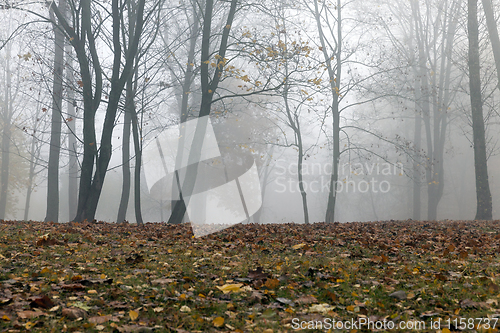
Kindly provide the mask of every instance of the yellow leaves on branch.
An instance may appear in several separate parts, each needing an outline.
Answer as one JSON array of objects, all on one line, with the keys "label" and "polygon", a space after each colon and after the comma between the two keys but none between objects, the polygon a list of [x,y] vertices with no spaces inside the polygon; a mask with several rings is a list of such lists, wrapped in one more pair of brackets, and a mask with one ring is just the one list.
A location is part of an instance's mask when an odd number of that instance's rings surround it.
[{"label": "yellow leaves on branch", "polygon": [[240,76],[239,78],[244,81],[246,82],[250,82],[250,78],[249,80],[248,75],[243,75],[245,76]]}]

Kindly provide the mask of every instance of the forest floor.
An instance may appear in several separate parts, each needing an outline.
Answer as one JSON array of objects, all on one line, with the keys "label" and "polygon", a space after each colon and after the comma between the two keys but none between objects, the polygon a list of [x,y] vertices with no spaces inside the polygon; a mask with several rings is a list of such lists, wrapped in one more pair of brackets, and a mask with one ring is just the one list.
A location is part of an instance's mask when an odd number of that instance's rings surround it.
[{"label": "forest floor", "polygon": [[201,238],[194,238],[189,225],[146,224],[143,228],[132,224],[91,223],[55,223],[0,221],[0,331],[6,332],[263,332],[321,331],[340,332],[392,331],[417,332],[497,332],[500,325],[500,257],[500,221],[459,221],[419,222],[408,221],[332,224],[319,223],[310,225],[286,224],[238,225]]}]

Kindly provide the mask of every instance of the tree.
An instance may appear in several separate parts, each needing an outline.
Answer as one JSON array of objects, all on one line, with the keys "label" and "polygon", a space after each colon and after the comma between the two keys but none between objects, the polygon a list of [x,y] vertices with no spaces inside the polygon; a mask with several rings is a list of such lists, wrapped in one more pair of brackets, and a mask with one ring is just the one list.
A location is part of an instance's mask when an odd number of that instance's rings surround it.
[{"label": "tree", "polygon": [[469,48],[468,54],[469,60],[469,81],[472,121],[474,157],[476,188],[477,208],[475,220],[492,220],[492,200],[489,186],[486,149],[484,121],[482,106],[479,49],[479,31],[477,15],[477,0],[468,0],[468,21],[467,21]]},{"label": "tree", "polygon": [[[77,213],[74,219],[78,221],[94,219],[104,180],[112,153],[111,140],[119,102],[126,83],[133,72],[133,65],[138,49],[143,30],[145,18],[144,14],[145,0],[138,0],[135,25],[130,24],[132,38],[123,32],[121,18],[125,16],[125,7],[117,0],[112,1],[110,14],[113,26],[111,40],[114,57],[113,61],[109,95],[99,148],[97,146],[97,142],[95,126],[95,114],[101,102],[103,83],[103,72],[96,45],[96,37],[99,32],[99,27],[92,27],[92,19],[96,10],[92,5],[92,0],[82,0],[78,8],[72,7],[73,11],[71,25],[65,18],[59,7],[53,2],[51,7],[58,19],[75,51],[79,63],[84,106],[83,135],[83,158],[81,166],[78,206]],[[124,56],[121,42],[122,37],[128,44],[128,52]],[[151,7],[156,8],[157,2]]]},{"label": "tree", "polygon": [[[328,73],[330,90],[332,122],[332,140],[333,144],[332,165],[332,170],[326,211],[325,222],[335,222],[335,207],[337,192],[337,185],[339,174],[338,168],[340,157],[340,118],[341,82],[342,77],[343,53],[342,18],[342,8],[340,0],[338,0],[334,6],[336,10],[336,15],[332,12],[330,4],[325,1],[320,5],[319,0],[314,0],[314,7],[309,10],[314,13],[315,22],[317,27],[317,33],[320,43],[320,50],[322,53],[325,67]],[[336,25],[327,24],[327,33],[325,33],[324,26],[324,20],[328,20],[328,17],[333,17]]]},{"label": "tree", "polygon": [[[201,87],[202,97],[199,115],[199,119],[210,115],[212,102],[215,93],[218,87],[224,67],[227,61],[226,56],[228,45],[229,33],[235,16],[238,0],[231,0],[225,26],[224,26],[216,59],[216,64],[215,69],[211,78],[209,69],[210,59],[212,30],[211,26],[213,17],[214,4],[213,0],[207,0],[205,4],[205,8],[203,20],[201,56]],[[170,217],[168,223],[178,224],[181,223],[186,211],[186,204],[184,200],[184,195],[189,195],[193,192],[196,180],[197,168],[197,163],[189,165],[186,169],[186,175],[183,181],[180,193],[180,200],[175,203]],[[195,160],[195,156],[200,156],[201,152],[203,139],[206,131],[206,123],[199,122],[196,128],[193,140],[193,145],[190,150],[190,160]],[[177,173],[177,182],[180,186],[180,180]]]},{"label": "tree", "polygon": [[[64,34],[60,25],[54,23],[53,28],[55,36],[54,43],[54,61],[52,99],[52,114],[51,127],[50,150],[48,166],[47,204],[45,221],[51,221],[58,222],[59,218],[59,163],[61,144],[62,110],[63,92],[63,77],[64,55]],[[59,0],[59,9],[62,15],[66,15],[66,0]]]}]

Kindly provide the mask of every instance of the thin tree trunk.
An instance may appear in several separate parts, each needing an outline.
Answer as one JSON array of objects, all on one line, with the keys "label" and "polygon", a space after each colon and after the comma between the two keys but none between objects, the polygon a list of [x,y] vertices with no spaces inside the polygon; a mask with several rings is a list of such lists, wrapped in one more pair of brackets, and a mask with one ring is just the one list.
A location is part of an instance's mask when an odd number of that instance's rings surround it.
[{"label": "thin tree trunk", "polygon": [[[421,139],[422,125],[420,101],[421,97],[421,82],[419,78],[418,68],[414,54],[413,43],[415,31],[415,27],[413,19],[410,19],[410,30],[409,47],[410,61],[412,66],[415,84],[414,93],[414,106],[415,110],[414,125],[414,148],[413,161],[412,202],[412,218],[415,220],[421,220],[421,178],[420,173],[421,161],[420,157],[421,149]],[[415,9],[412,5],[412,11]]]},{"label": "thin tree trunk", "polygon": [[32,139],[30,150],[30,160],[28,180],[26,194],[25,202],[24,215],[23,220],[26,221],[28,220],[29,212],[30,208],[31,196],[33,189],[33,183],[35,172],[35,160],[37,155],[39,155],[35,151],[36,145],[35,140],[35,136],[33,136]]},{"label": "thin tree trunk", "polygon": [[6,210],[8,195],[9,175],[11,130],[10,128],[12,115],[11,94],[11,72],[10,68],[11,44],[9,43],[5,46],[6,52],[6,62],[5,79],[4,100],[2,114],[3,127],[2,130],[2,139],[1,148],[2,146],[1,158],[0,185],[0,219],[6,219]]},{"label": "thin tree trunk", "polygon": [[130,138],[132,118],[132,113],[134,112],[133,99],[132,78],[127,81],[126,88],[126,103],[124,113],[124,117],[122,145],[122,190],[120,202],[117,219],[116,222],[121,222],[125,220],[130,196],[131,179],[130,162]]},{"label": "thin tree trunk", "polygon": [[469,81],[473,129],[473,141],[475,170],[477,203],[476,220],[492,220],[492,200],[489,186],[487,164],[485,133],[482,105],[480,71],[479,40],[479,36],[477,14],[477,0],[468,0],[468,28],[469,50]]},{"label": "thin tree trunk", "polygon": [[342,26],[341,5],[340,0],[337,1],[337,16],[336,20],[337,24],[337,41],[336,50],[334,50],[336,63],[334,67],[332,63],[332,57],[328,52],[329,48],[327,47],[323,30],[319,8],[317,0],[314,1],[315,11],[315,17],[323,55],[328,72],[332,94],[332,98],[333,134],[333,143],[332,172],[330,180],[325,222],[335,222],[335,210],[337,193],[338,173],[338,169],[340,158],[340,112],[339,107],[340,89],[340,85],[342,70]]},{"label": "thin tree trunk", "polygon": [[[180,126],[188,120],[188,109],[190,92],[193,79],[193,66],[197,42],[199,34],[199,21],[196,9],[196,6],[193,6],[193,26],[191,30],[190,45],[184,80],[182,87],[182,91],[180,111]],[[172,182],[172,194],[171,207],[175,207],[177,204],[181,205],[179,212],[185,211],[186,209],[182,196],[178,180],[177,181]],[[181,136],[178,143],[178,147],[175,165],[175,177],[178,178],[178,170],[183,158],[184,137]],[[184,216],[179,219],[182,220]]]},{"label": "thin tree trunk", "polygon": [[[68,168],[68,210],[70,219],[76,216],[78,199],[78,167],[76,131],[76,105],[75,92],[71,86],[69,86],[67,92],[68,101],[67,105],[68,119],[67,123],[68,133],[68,153],[69,157]],[[74,83],[74,76],[72,70],[73,63],[71,57],[72,50],[70,45],[66,44],[66,53],[68,54],[66,76],[69,83]]]},{"label": "thin tree trunk", "polygon": [[[53,24],[53,28],[55,36],[54,45],[54,69],[53,78],[52,101],[51,132],[49,156],[48,167],[47,192],[47,203],[45,221],[51,221],[58,222],[59,218],[59,165],[61,142],[62,112],[63,71],[64,61],[64,35],[59,25]],[[63,16],[66,15],[66,0],[59,0],[59,8]]]},{"label": "thin tree trunk", "polygon": [[136,110],[134,106],[133,100],[131,109],[132,113],[132,124],[134,144],[135,156],[134,181],[134,203],[136,222],[139,225],[143,225],[143,222],[141,206],[141,177],[142,155],[142,151],[137,115]]},{"label": "thin tree trunk", "polygon": [[491,43],[497,71],[497,79],[498,81],[497,86],[500,91],[500,40],[496,20],[495,20],[493,8],[491,0],[482,0],[483,8],[484,9],[487,26],[489,37]]}]

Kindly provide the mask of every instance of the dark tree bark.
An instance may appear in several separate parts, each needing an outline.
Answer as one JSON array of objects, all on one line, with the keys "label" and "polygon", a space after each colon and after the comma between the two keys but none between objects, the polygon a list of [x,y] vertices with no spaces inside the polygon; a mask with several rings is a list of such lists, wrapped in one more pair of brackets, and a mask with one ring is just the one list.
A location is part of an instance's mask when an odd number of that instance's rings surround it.
[{"label": "dark tree bark", "polygon": [[120,202],[117,219],[116,222],[121,222],[125,220],[130,196],[131,181],[130,160],[130,140],[133,106],[133,101],[132,80],[128,80],[126,86],[126,102],[124,112],[124,120],[122,136],[122,190]]},{"label": "dark tree bark", "polygon": [[72,63],[71,54],[72,50],[71,45],[67,44],[66,47],[66,53],[68,54],[66,75],[68,82],[70,85],[67,89],[67,95],[68,101],[67,106],[68,118],[67,122],[68,136],[68,155],[69,160],[68,165],[68,206],[69,218],[76,217],[78,197],[78,163],[77,150],[76,127],[76,109],[77,103],[75,97],[75,92],[71,85],[74,84],[74,77],[72,69],[73,61]]},{"label": "dark tree bark", "polygon": [[[112,73],[110,81],[111,88],[107,105],[99,149],[97,149],[95,126],[95,113],[100,103],[102,91],[102,73],[92,28],[92,21],[91,0],[81,0],[79,10],[74,17],[78,24],[73,27],[69,25],[57,6],[53,2],[51,7],[64,28],[65,32],[69,35],[71,43],[75,50],[80,67],[81,85],[83,90],[84,108],[84,124],[83,128],[84,146],[77,213],[74,220],[81,221],[86,220],[90,221],[94,219],[102,188],[112,152],[111,141],[119,101],[126,82],[132,74],[134,61],[143,29],[145,0],[139,0],[137,4],[136,23],[128,28],[133,30],[133,38],[129,40],[128,51],[122,64],[121,29],[121,19],[124,8],[120,5],[118,0],[112,0],[112,42],[114,55]],[[92,77],[95,81],[93,90]],[[94,75],[90,74],[93,68]],[[82,17],[77,17],[78,13]]]},{"label": "dark tree bark", "polygon": [[475,220],[492,220],[492,200],[489,186],[487,164],[484,120],[483,116],[481,91],[480,68],[479,43],[479,33],[477,15],[477,0],[468,0],[468,16],[469,64],[469,82],[472,118],[474,158],[476,186],[477,208]]},{"label": "dark tree bark", "polygon": [[[211,107],[213,96],[218,86],[224,66],[225,56],[228,46],[229,33],[231,28],[236,11],[238,0],[231,0],[230,8],[223,31],[218,53],[218,62],[211,81],[209,77],[210,47],[210,40],[212,36],[211,27],[213,12],[213,0],[207,0],[205,6],[205,10],[203,22],[201,55],[201,80],[202,98],[199,115],[200,118],[210,115]],[[193,140],[193,145],[190,150],[190,161],[201,154],[202,144],[206,131],[206,127],[200,121],[196,128]],[[186,167],[186,176],[182,185],[182,191],[181,195],[192,194],[195,185],[197,174],[197,164],[195,163]],[[180,200],[175,203],[170,217],[168,223],[177,224],[181,223],[186,211],[186,204],[182,195]]]},{"label": "dark tree bark", "polygon": [[[55,36],[54,43],[54,68],[53,79],[52,100],[51,133],[48,166],[47,191],[47,202],[45,222],[51,221],[58,222],[59,218],[59,163],[61,144],[62,110],[62,106],[64,54],[64,34],[62,28],[59,24],[54,23],[53,26]],[[59,5],[59,9],[62,15],[66,15],[66,0],[60,0]]]},{"label": "dark tree bark", "polygon": [[140,137],[138,119],[137,114],[133,100],[131,109],[132,113],[132,125],[134,146],[135,156],[134,179],[134,206],[136,221],[137,225],[143,225],[142,211],[141,206],[141,178],[142,156],[142,149]]}]

